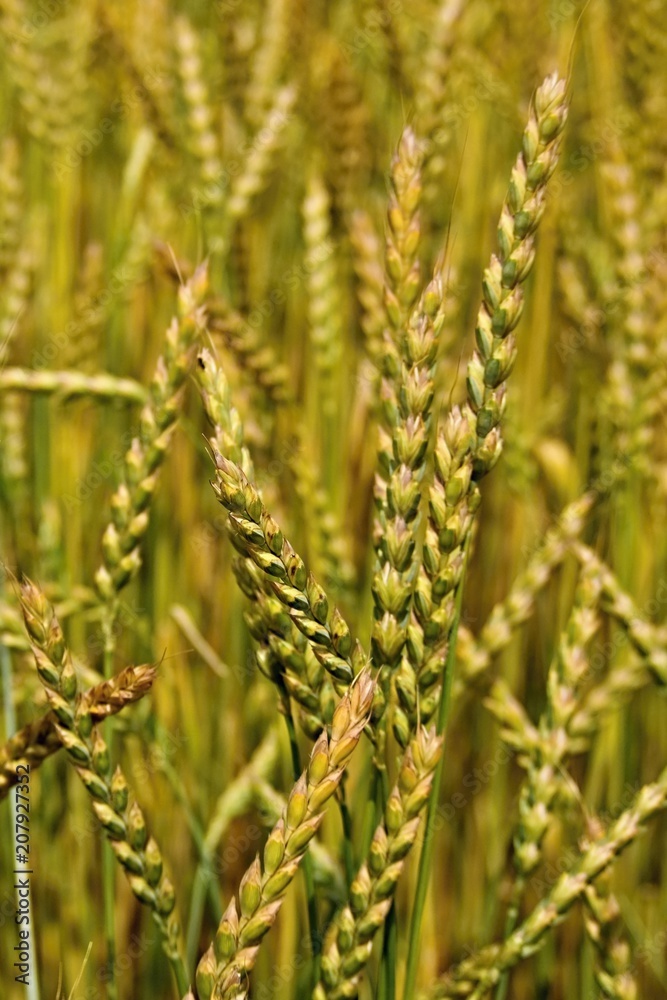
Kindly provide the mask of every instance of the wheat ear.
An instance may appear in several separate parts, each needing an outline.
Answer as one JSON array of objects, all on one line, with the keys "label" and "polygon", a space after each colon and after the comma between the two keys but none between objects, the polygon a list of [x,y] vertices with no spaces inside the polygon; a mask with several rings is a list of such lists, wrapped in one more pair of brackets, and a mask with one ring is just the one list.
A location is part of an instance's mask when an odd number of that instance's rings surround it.
[{"label": "wheat ear", "polygon": [[438,703],[442,670],[455,617],[454,595],[462,578],[465,552],[480,501],[478,481],[495,465],[502,447],[500,423],[505,407],[506,380],[514,364],[517,351],[513,332],[523,309],[523,284],[531,269],[535,253],[535,234],[544,210],[547,183],[556,166],[566,114],[565,83],[554,75],[546,79],[536,93],[524,133],[522,150],[513,169],[498,229],[500,257],[493,256],[482,283],[483,296],[476,323],[476,348],[467,370],[467,401],[462,407],[454,406],[445,416],[437,433],[433,481],[428,493],[429,520],[414,603],[412,667],[400,681],[404,704],[412,715],[418,711],[429,719]]},{"label": "wheat ear", "polygon": [[10,367],[0,371],[0,391],[7,391],[11,390],[36,393],[56,394],[64,398],[76,396],[85,396],[114,399],[126,399],[133,402],[146,403],[147,395],[145,388],[132,379],[114,377],[105,373],[94,375],[88,375],[78,371],[38,371],[16,367]]},{"label": "wheat ear", "polygon": [[367,859],[358,872],[350,888],[349,903],[335,917],[326,935],[323,949],[321,979],[313,994],[313,1000],[341,1000],[346,997],[356,997],[361,977],[371,955],[374,937],[385,921],[407,856],[416,839],[420,821],[420,814],[430,795],[434,771],[442,751],[442,738],[437,736],[434,729],[428,732],[422,727],[414,738],[403,757],[397,781],[387,801],[383,822],[376,829]]},{"label": "wheat ear", "polygon": [[87,697],[79,695],[76,673],[59,624],[50,605],[36,586],[27,581],[21,586],[21,601],[24,619],[40,678],[55,717],[55,730],[74,767],[91,797],[93,809],[104,830],[118,861],[125,871],[132,891],[139,900],[150,908],[161,935],[163,948],[172,965],[180,989],[187,989],[187,979],[181,954],[179,925],[175,913],[175,895],[172,883],[164,873],[162,857],[156,842],[148,834],[143,813],[135,801],[130,806],[128,785],[119,766],[112,775],[109,751],[98,729],[94,727],[94,715]]},{"label": "wheat ear", "polygon": [[167,331],[164,352],[158,361],[150,389],[150,399],[141,412],[139,436],[134,439],[124,461],[124,480],[112,497],[112,518],[103,535],[103,562],[94,577],[101,598],[111,607],[120,591],[138,571],[141,561],[139,547],[148,526],[149,508],[169,442],[176,425],[182,390],[192,363],[196,338],[203,326],[204,314],[201,305],[207,289],[206,267],[200,267],[190,281],[179,289],[177,314]]},{"label": "wheat ear", "polygon": [[527,564],[513,583],[507,596],[493,607],[476,639],[463,624],[459,627],[457,651],[457,670],[460,677],[459,690],[455,689],[453,695],[458,696],[462,684],[475,687],[488,681],[493,660],[508,646],[516,630],[533,615],[537,595],[545,586],[583,531],[595,502],[595,495],[589,491],[565,507],[554,524],[549,528],[529,559]]},{"label": "wheat ear", "polygon": [[[46,758],[59,750],[62,745],[57,729],[57,718],[53,712],[49,713],[23,727],[0,749],[0,800],[4,799],[18,780],[16,770],[18,765],[29,765],[32,773],[38,768]],[[121,711],[125,706],[141,699],[150,689],[157,674],[156,667],[149,665],[129,666],[112,677],[85,691],[82,695],[94,724]]]},{"label": "wheat ear", "polygon": [[335,709],[330,736],[324,731],[313,747],[307,769],[293,788],[282,816],[273,828],[264,849],[262,863],[258,856],[241,881],[237,902],[233,899],[226,910],[213,942],[199,964],[196,979],[199,1000],[231,1000],[239,983],[234,973],[246,975],[254,966],[261,941],[274,923],[286,892],[324,815],[324,806],[339,786],[344,770],[368,720],[375,687],[368,670],[363,670]]},{"label": "wheat ear", "polygon": [[667,767],[656,781],[641,788],[629,808],[618,817],[604,837],[588,847],[571,870],[562,874],[552,889],[510,937],[502,943],[489,946],[467,959],[439,980],[425,996],[433,1000],[437,998],[468,997],[480,1000],[495,986],[504,972],[510,970],[522,960],[538,951],[544,944],[547,933],[563,922],[572,906],[585,895],[588,888],[641,833],[646,822],[667,807]]},{"label": "wheat ear", "polygon": [[342,691],[354,676],[354,667],[351,658],[352,640],[349,628],[338,610],[329,613],[329,602],[323,590],[311,574],[307,573],[304,563],[284,536],[278,525],[265,508],[258,492],[238,466],[220,453],[215,453],[217,480],[213,485],[218,500],[229,512],[228,524],[236,545],[241,553],[250,557],[263,572],[272,591],[286,608],[292,621],[310,642],[317,658],[332,677],[338,690]]},{"label": "wheat ear", "polygon": [[[279,689],[283,710],[288,711],[285,694],[291,695],[300,707],[299,723],[310,738],[315,739],[331,719],[334,696],[323,667],[311,652],[306,640],[292,622],[281,603],[269,588],[264,574],[248,554],[243,552],[233,561],[233,570],[240,588],[251,602],[244,616],[250,632],[259,647],[255,652],[258,667]],[[236,462],[248,477],[253,477],[252,463],[244,441],[242,421],[231,400],[230,388],[224,372],[207,349],[199,354],[198,374],[205,408],[215,430],[210,441],[214,453],[223,453]],[[232,542],[238,548],[234,531],[229,531]]]},{"label": "wheat ear", "polygon": [[546,78],[535,94],[523,138],[522,150],[512,171],[508,193],[502,211],[498,229],[499,255],[493,256],[482,283],[483,295],[475,330],[476,348],[467,370],[468,405],[475,414],[476,438],[474,449],[474,477],[477,481],[492,468],[500,454],[502,443],[499,425],[505,408],[506,380],[516,360],[517,350],[513,332],[519,321],[523,309],[524,295],[522,287],[532,267],[535,256],[535,234],[545,209],[547,184],[557,165],[567,112],[565,82],[554,74]]},{"label": "wheat ear", "polygon": [[[372,657],[381,670],[374,720],[381,735],[385,730],[384,710],[389,699],[391,675],[399,664],[406,638],[406,625],[412,600],[418,520],[428,438],[428,421],[433,398],[433,367],[438,352],[432,351],[435,332],[430,307],[421,326],[416,321],[408,334],[408,324],[418,292],[420,272],[417,256],[420,234],[421,150],[413,130],[405,129],[391,164],[386,246],[385,310],[389,326],[385,331],[378,360],[381,373],[380,406],[383,419],[378,444],[377,470],[374,484],[375,514],[372,537],[377,561],[372,583],[375,620],[372,635]],[[380,741],[378,763],[383,751]],[[430,304],[433,296],[424,299]]]}]

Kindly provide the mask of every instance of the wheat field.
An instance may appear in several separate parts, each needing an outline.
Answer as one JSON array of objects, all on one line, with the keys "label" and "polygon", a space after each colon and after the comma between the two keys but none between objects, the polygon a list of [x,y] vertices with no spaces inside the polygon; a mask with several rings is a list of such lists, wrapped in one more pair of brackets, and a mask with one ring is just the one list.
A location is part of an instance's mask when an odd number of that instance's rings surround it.
[{"label": "wheat field", "polygon": [[667,13],[661,1],[337,0],[191,0],[0,0],[0,67],[0,996],[9,1000],[437,1000],[659,1000],[667,997],[667,266]]}]

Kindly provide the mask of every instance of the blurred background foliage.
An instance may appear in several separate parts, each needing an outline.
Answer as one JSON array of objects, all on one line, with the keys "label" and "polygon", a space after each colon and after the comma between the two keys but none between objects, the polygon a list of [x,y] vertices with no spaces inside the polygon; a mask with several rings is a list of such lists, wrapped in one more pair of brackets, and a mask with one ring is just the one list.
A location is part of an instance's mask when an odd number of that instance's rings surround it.
[{"label": "blurred background foliage", "polygon": [[[376,452],[372,354],[382,329],[381,288],[388,166],[407,122],[427,144],[421,270],[427,276],[445,248],[449,309],[439,394],[444,402],[462,398],[483,269],[495,245],[497,220],[534,87],[554,66],[569,72],[571,107],[561,165],[553,180],[519,334],[519,358],[509,391],[504,455],[488,481],[465,589],[460,658],[565,505],[591,487],[597,501],[584,533],[649,620],[664,621],[667,586],[665,403],[667,225],[667,24],[660,0],[589,3],[407,0],[222,2],[2,0],[0,82],[0,494],[2,559],[14,572],[32,575],[61,609],[70,646],[87,674],[102,671],[103,639],[93,581],[123,455],[137,429],[138,401],[69,391],[26,391],[14,369],[108,373],[148,386],[175,301],[175,282],[203,258],[210,260],[210,337],[230,379],[266,502],[365,643],[369,641],[372,491]],[[274,724],[277,697],[254,663],[221,510],[214,500],[201,403],[191,386],[154,500],[139,575],[124,592],[116,628],[116,667],[163,659],[151,696],[119,717],[114,745],[168,862],[198,955],[216,926],[208,906],[189,912],[198,859],[196,842],[220,795]],[[420,983],[501,933],[520,771],[515,762],[493,766],[500,748],[498,723],[481,708],[486,675],[456,691],[441,798],[455,806],[443,812],[422,940]],[[63,755],[56,755],[31,780],[34,935],[43,997],[55,996],[60,971],[67,996],[94,942],[74,998],[105,997],[99,837],[83,790]],[[612,816],[667,760],[665,704],[645,678],[622,711],[609,713],[588,754],[571,768],[590,811]],[[667,996],[665,818],[617,864],[614,879],[643,997]],[[568,555],[538,597],[534,615],[509,641],[494,666],[535,720],[543,708],[546,671],[574,595],[575,561]],[[512,998],[593,997],[592,952],[576,915],[512,979]],[[171,984],[150,919],[117,877],[118,976],[122,996],[167,997]],[[265,996],[299,997],[298,974],[280,974],[304,946],[304,894],[299,880],[260,959],[257,977]],[[256,789],[228,825],[218,851],[221,898],[226,901],[262,840],[267,806]],[[11,699],[17,726],[43,712],[44,698],[15,618],[13,589],[5,580],[0,625],[11,660]],[[597,641],[607,674],[638,655],[607,619]],[[0,963],[3,997],[24,996],[10,972],[14,929],[3,906]],[[546,865],[576,848],[577,822],[561,818],[548,833]],[[289,753],[281,730],[268,779],[279,789],[290,787]],[[2,899],[10,896],[11,825],[2,805]],[[398,895],[399,922],[408,914],[416,867],[415,857]],[[321,839],[335,849],[338,819],[326,820]],[[353,793],[363,769],[357,763],[349,781]]]}]

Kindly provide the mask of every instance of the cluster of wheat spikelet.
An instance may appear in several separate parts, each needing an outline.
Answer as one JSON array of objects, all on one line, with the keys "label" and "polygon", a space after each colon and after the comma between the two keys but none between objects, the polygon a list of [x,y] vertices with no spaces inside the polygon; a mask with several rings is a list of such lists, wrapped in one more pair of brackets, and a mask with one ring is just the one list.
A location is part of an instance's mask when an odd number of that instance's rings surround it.
[{"label": "cluster of wheat spikelet", "polygon": [[[665,303],[667,199],[664,133],[667,33],[652,5],[519,3],[506,12],[491,0],[305,4],[298,0],[62,4],[1,0],[0,29],[6,102],[0,123],[0,584],[0,656],[5,735],[0,750],[3,872],[12,868],[20,774],[31,773],[31,1000],[45,994],[223,1000],[255,996],[331,998],[534,997],[609,997],[667,996],[667,964],[655,943],[667,918],[664,830],[667,782],[663,692],[667,683],[667,545],[658,529],[667,499]],[[11,929],[0,944],[1,994],[15,995]],[[8,879],[0,913],[14,906]]]}]

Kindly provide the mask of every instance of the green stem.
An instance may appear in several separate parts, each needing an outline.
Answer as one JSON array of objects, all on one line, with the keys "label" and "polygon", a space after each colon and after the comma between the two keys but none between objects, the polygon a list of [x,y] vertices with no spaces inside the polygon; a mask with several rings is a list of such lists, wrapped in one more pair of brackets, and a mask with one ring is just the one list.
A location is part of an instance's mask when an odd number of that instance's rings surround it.
[{"label": "green stem", "polygon": [[[311,990],[319,980],[321,941],[318,926],[317,904],[315,894],[313,869],[311,856],[307,852],[301,866],[303,871],[306,889],[309,929],[313,962]],[[285,708],[285,716],[289,739],[295,782],[300,778],[302,770],[296,732],[292,715],[287,701]]]},{"label": "green stem", "polygon": [[[115,857],[109,841],[105,836],[102,843],[103,910],[105,935],[107,950],[107,967],[109,975],[107,983],[107,1000],[117,1000],[118,992],[116,977],[115,905]],[[113,674],[114,638],[110,624],[116,615],[110,610],[106,631],[104,654],[104,677],[108,679]],[[103,725],[106,744],[111,748],[113,736],[113,721],[110,716]]]},{"label": "green stem", "polygon": [[376,802],[378,790],[379,776],[379,770],[373,766],[368,799],[366,806],[360,856],[365,858],[368,854],[376,826],[377,819],[376,814]]},{"label": "green stem", "polygon": [[395,901],[393,901],[385,922],[378,992],[378,1000],[395,1000],[396,992],[396,967],[397,945],[397,926]]},{"label": "green stem", "polygon": [[[168,761],[161,763],[161,769],[167,778],[184,812],[199,858],[194,880],[186,938],[185,962],[179,957],[179,962],[187,979],[187,970],[194,968],[205,902],[207,894],[216,924],[222,919],[222,907],[213,877],[212,866],[214,856],[207,848],[204,830],[193,810],[179,775]],[[173,961],[172,965],[178,980],[177,967]]]},{"label": "green stem", "polygon": [[[517,925],[521,902],[525,886],[525,881],[523,877],[519,876],[515,883],[512,896],[512,900],[507,913],[504,930],[504,939],[507,940],[513,933]],[[505,1000],[507,993],[509,982],[509,973],[507,970],[502,973],[497,986],[495,996],[495,1000]]]},{"label": "green stem", "polygon": [[181,954],[174,956],[170,956],[170,961],[172,969],[176,982],[178,996],[178,1000],[182,1000],[186,995],[190,988],[190,982]]},{"label": "green stem", "polygon": [[355,873],[355,862],[353,850],[353,828],[351,816],[348,808],[345,781],[345,774],[340,786],[340,795],[339,802],[344,836],[343,845],[343,849],[347,888],[349,889],[353,881]]},{"label": "green stem", "polygon": [[[404,1000],[412,1000],[415,990],[420,944],[421,927],[425,905],[434,847],[434,827],[444,766],[445,753],[443,747],[443,753],[436,768],[428,805],[424,839],[420,855],[417,886],[412,912],[404,994]],[[457,592],[455,613],[450,635],[436,726],[439,734],[445,734],[448,721],[451,698],[452,682],[456,658],[456,645],[461,612],[467,557],[467,542],[466,544],[463,569]]]}]

